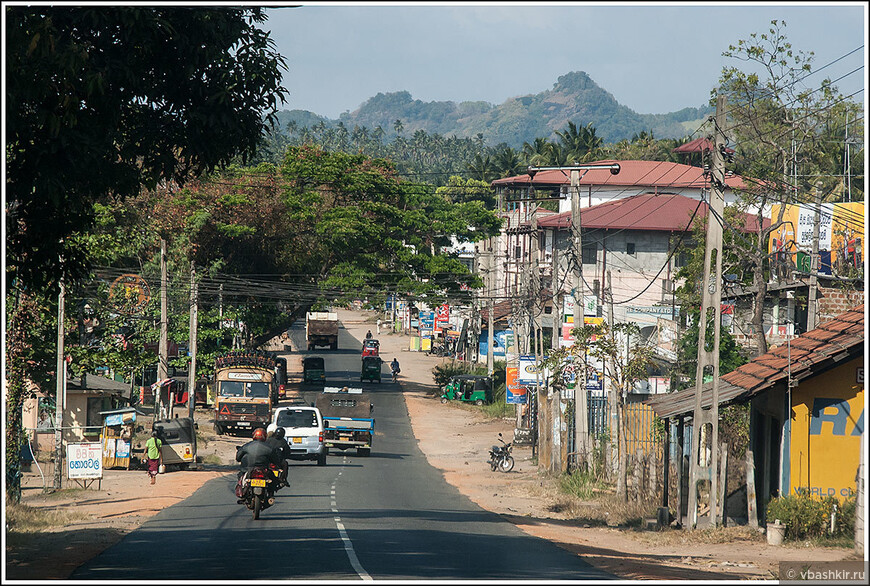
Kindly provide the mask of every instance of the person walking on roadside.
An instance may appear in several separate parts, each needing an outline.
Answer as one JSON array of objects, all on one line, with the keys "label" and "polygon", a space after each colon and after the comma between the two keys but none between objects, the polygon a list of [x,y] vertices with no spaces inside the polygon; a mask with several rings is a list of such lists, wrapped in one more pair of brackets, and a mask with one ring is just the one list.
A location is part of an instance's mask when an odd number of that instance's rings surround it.
[{"label": "person walking on roadside", "polygon": [[162,441],[159,439],[157,429],[152,430],[151,436],[147,441],[145,447],[148,469],[148,473],[150,477],[150,483],[155,484],[157,475],[159,471],[159,466],[162,459],[161,449],[162,445]]}]

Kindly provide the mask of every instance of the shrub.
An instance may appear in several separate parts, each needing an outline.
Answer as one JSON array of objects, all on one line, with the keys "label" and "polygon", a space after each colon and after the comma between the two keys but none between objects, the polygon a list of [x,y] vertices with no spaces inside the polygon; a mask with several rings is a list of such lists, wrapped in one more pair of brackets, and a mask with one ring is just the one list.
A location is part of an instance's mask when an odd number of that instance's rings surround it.
[{"label": "shrub", "polygon": [[774,498],[768,503],[766,522],[771,523],[778,519],[786,526],[786,538],[795,540],[822,537],[829,533],[830,517],[834,504],[838,505],[837,521],[835,527],[835,534],[847,534],[854,530],[854,498],[848,499],[841,505],[837,499],[829,496],[819,500],[814,498],[807,493]]},{"label": "shrub", "polygon": [[454,375],[468,374],[475,375],[486,375],[486,367],[475,366],[469,363],[461,361],[451,361],[436,366],[432,369],[433,379],[439,390],[442,393],[445,386]]}]

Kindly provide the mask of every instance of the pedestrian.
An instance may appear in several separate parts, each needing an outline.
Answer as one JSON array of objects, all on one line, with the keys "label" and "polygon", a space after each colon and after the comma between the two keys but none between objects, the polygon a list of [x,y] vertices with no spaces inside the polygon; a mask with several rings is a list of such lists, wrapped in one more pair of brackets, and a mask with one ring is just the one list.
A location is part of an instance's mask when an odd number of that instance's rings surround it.
[{"label": "pedestrian", "polygon": [[145,447],[148,469],[148,473],[150,477],[150,483],[155,484],[157,475],[159,471],[159,467],[162,460],[162,452],[161,454],[162,441],[159,439],[157,429],[152,430],[151,436],[147,441]]},{"label": "pedestrian", "polygon": [[369,330],[368,330],[365,336],[365,337],[367,340],[372,338],[372,332]]},{"label": "pedestrian", "polygon": [[379,336],[381,332],[381,319],[377,319],[377,332]]}]

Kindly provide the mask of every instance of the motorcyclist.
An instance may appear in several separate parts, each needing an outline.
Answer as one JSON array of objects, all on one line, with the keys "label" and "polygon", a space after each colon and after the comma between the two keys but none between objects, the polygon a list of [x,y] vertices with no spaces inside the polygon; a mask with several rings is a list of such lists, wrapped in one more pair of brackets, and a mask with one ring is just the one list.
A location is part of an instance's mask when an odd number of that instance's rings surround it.
[{"label": "motorcyclist", "polygon": [[238,476],[241,479],[244,474],[248,472],[253,468],[259,466],[268,467],[271,462],[280,467],[282,456],[271,446],[266,443],[266,431],[262,428],[256,428],[253,433],[253,440],[238,448],[236,455],[236,461],[240,462],[240,468]]},{"label": "motorcyclist", "polygon": [[279,454],[281,463],[279,467],[280,471],[278,488],[287,486],[288,465],[287,460],[290,456],[290,448],[285,438],[285,428],[278,426],[273,433],[268,436],[265,443],[273,448]]},{"label": "motorcyclist", "polygon": [[390,367],[393,378],[395,380],[400,371],[400,368],[398,360],[394,357],[391,363],[390,362]]}]

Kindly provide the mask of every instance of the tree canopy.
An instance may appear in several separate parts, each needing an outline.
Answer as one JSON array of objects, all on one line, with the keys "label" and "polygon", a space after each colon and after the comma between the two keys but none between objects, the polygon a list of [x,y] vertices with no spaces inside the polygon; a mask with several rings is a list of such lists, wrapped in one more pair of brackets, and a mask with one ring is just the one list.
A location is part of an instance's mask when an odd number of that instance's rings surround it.
[{"label": "tree canopy", "polygon": [[284,59],[276,52],[270,35],[256,26],[266,20],[261,8],[232,8],[12,6],[6,8],[7,83],[6,88],[7,158],[7,276],[33,288],[53,282],[65,274],[73,278],[86,275],[86,251],[73,247],[66,237],[77,231],[87,229],[93,220],[93,203],[111,197],[121,198],[137,193],[142,185],[153,187],[164,179],[181,183],[188,177],[230,161],[235,155],[250,156],[287,92],[280,84]]}]

